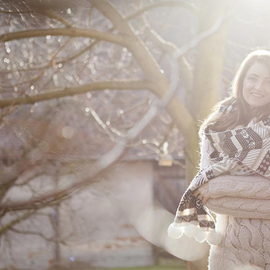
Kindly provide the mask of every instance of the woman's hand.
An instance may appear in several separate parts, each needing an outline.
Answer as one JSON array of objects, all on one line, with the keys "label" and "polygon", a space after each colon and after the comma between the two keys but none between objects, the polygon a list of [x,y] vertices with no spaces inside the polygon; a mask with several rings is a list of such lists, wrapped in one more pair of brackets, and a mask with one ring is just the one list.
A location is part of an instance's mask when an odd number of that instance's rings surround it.
[{"label": "woman's hand", "polygon": [[208,200],[209,199],[210,199],[209,187],[209,183],[208,182],[204,184],[196,190],[194,191],[193,195],[199,198],[202,202],[204,205]]}]

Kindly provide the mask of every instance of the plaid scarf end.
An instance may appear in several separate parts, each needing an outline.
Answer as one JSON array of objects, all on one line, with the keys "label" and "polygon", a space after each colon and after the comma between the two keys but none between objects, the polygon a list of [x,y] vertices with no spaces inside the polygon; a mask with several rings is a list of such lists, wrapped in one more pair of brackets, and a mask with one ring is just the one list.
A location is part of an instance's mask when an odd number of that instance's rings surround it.
[{"label": "plaid scarf end", "polygon": [[184,234],[190,238],[195,238],[198,242],[202,243],[202,242],[206,241],[211,245],[219,245],[222,239],[222,235],[218,232],[213,229],[209,230],[204,230],[195,225],[191,223],[187,223],[176,226],[173,222],[168,228],[167,232],[169,237],[174,239],[178,239],[182,237],[183,233]]}]

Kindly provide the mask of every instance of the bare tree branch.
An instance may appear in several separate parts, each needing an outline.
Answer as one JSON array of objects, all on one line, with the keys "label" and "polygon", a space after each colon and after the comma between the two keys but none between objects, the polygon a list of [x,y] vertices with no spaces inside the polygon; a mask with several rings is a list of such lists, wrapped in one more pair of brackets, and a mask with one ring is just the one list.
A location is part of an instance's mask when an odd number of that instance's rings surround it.
[{"label": "bare tree branch", "polygon": [[[152,29],[148,26],[145,29],[145,33],[152,38],[152,39],[157,46],[163,51],[170,54],[176,54],[179,50],[177,46],[171,42],[165,40]],[[180,68],[180,75],[182,75],[187,91],[190,91],[192,87],[193,79],[193,75],[190,66],[184,56],[180,56],[179,58],[178,56],[178,61]]]},{"label": "bare tree branch", "polygon": [[150,82],[143,80],[138,80],[134,81],[131,80],[127,81],[110,81],[96,82],[89,84],[84,85],[75,87],[65,88],[61,90],[52,91],[48,90],[48,92],[40,94],[19,98],[3,100],[0,100],[0,109],[8,106],[12,106],[26,104],[33,104],[37,102],[54,99],[63,97],[76,95],[86,93],[90,91],[95,91],[109,89],[125,90],[130,89],[138,89],[154,91],[154,84]]},{"label": "bare tree branch", "polygon": [[85,37],[97,39],[125,46],[126,40],[127,39],[123,36],[118,34],[119,35],[112,34],[108,32],[101,32],[88,29],[72,28],[53,28],[49,29],[26,30],[22,31],[7,33],[0,35],[0,42],[3,42],[15,40],[28,38],[35,37],[43,37],[48,35],[55,36],[59,36],[80,37]]},{"label": "bare tree branch", "polygon": [[[54,65],[63,64],[71,61],[79,57],[85,53],[85,52],[89,51],[96,45],[101,41],[96,40],[91,43],[91,44],[80,50],[76,52],[72,55],[68,57],[55,61]],[[10,73],[19,72],[23,72],[36,71],[40,69],[47,69],[51,67],[52,65],[52,61],[49,62],[49,63],[43,66],[37,66],[29,68],[20,69],[4,70],[0,70],[0,74]],[[55,57],[57,55],[54,55],[54,59]],[[10,87],[9,85],[8,87]]]},{"label": "bare tree branch", "polygon": [[36,212],[34,211],[29,211],[24,214],[18,217],[7,224],[0,229],[0,236],[4,234],[7,231],[11,229],[16,225],[22,221],[28,218],[34,214]]},{"label": "bare tree branch", "polygon": [[23,14],[40,13],[46,15],[46,16],[56,20],[62,23],[68,27],[72,27],[72,25],[70,23],[60,16],[50,11],[46,10],[32,10],[12,11],[0,10],[0,14],[19,14],[17,15]]},{"label": "bare tree branch", "polygon": [[[100,12],[112,22],[115,28],[119,30],[119,32],[129,37],[126,41],[126,46],[132,53],[143,71],[145,75],[150,81],[155,82],[156,86],[154,90],[156,95],[161,98],[168,89],[169,88],[169,84],[166,78],[162,73],[159,66],[153,57],[139,38],[135,34],[128,23],[121,15],[111,4],[106,1],[102,0],[88,0],[91,4],[95,6]],[[182,102],[176,97],[174,97],[167,106],[167,110],[174,120],[179,129],[185,138],[188,139],[192,134],[196,134],[196,124],[194,120],[189,112]],[[187,120],[185,121],[179,120],[179,114],[181,114],[183,119]]]},{"label": "bare tree branch", "polygon": [[38,236],[45,240],[49,242],[56,243],[58,243],[65,244],[65,240],[57,239],[56,239],[53,237],[47,237],[43,234],[40,232],[28,230],[20,230],[12,228],[9,229],[9,230],[18,234],[29,235],[33,235]]},{"label": "bare tree branch", "polygon": [[153,3],[139,10],[132,14],[127,16],[125,19],[127,20],[131,20],[139,16],[143,13],[152,9],[160,7],[172,7],[172,6],[176,7],[180,7],[185,9],[191,12],[192,14],[197,15],[198,15],[198,9],[193,6],[189,4],[184,2],[174,1],[165,1],[163,2],[159,2]]},{"label": "bare tree branch", "polygon": [[37,11],[35,12],[39,12],[45,15],[62,23],[68,27],[72,27],[72,24],[71,24],[63,18],[60,16],[52,12],[47,10],[42,10],[44,11]]},{"label": "bare tree branch", "polygon": [[81,188],[92,183],[100,177],[104,172],[104,170],[107,170],[120,158],[124,151],[128,140],[132,140],[142,132],[142,131],[151,121],[157,114],[159,109],[164,107],[170,102],[174,95],[177,84],[178,73],[178,69],[175,69],[172,73],[172,81],[169,89],[164,95],[161,100],[162,101],[157,101],[152,104],[149,109],[140,121],[127,132],[127,136],[125,137],[110,151],[97,160],[91,168],[86,170],[79,175],[78,176],[79,180],[77,182],[70,184],[70,186],[60,189],[26,201],[17,202],[13,203],[7,203],[0,205],[0,212],[2,216],[6,213],[12,211],[18,211],[30,209],[39,209],[46,206],[46,207],[57,204],[66,198],[71,195],[72,192],[77,191]]}]

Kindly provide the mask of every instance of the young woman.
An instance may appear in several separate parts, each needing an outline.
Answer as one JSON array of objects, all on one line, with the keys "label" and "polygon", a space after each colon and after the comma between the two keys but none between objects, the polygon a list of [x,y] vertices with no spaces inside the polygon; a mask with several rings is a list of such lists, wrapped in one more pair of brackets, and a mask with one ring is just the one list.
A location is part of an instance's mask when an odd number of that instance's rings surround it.
[{"label": "young woman", "polygon": [[[209,270],[261,269],[270,270],[270,52],[263,50],[258,50],[249,54],[243,62],[237,72],[232,85],[232,91],[229,98],[220,103],[215,110],[202,125],[200,132],[202,140],[201,147],[201,158],[200,171],[193,180],[182,198],[178,208],[174,223],[167,229],[170,237],[179,238],[183,233],[200,241],[207,240],[211,245],[209,261]],[[216,223],[212,218],[207,208],[216,214]]]}]

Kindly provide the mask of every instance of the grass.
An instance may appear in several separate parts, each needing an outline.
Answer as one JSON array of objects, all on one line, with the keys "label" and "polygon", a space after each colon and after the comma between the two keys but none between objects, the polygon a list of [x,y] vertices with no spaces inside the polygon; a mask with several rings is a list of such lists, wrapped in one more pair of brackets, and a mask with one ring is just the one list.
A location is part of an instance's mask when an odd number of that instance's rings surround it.
[{"label": "grass", "polygon": [[98,270],[177,270],[186,270],[186,264],[184,261],[177,259],[176,259],[173,257],[164,257],[160,256],[157,262],[157,265],[152,266],[136,267],[127,268],[127,267],[119,268],[115,268],[99,269],[95,269]]},{"label": "grass", "polygon": [[[149,267],[145,267],[131,268],[112,268],[114,269],[110,268],[109,270],[170,270],[175,269],[182,270],[186,270],[186,268],[185,267],[173,266],[153,266]],[[98,269],[101,270],[103,269]]]}]

